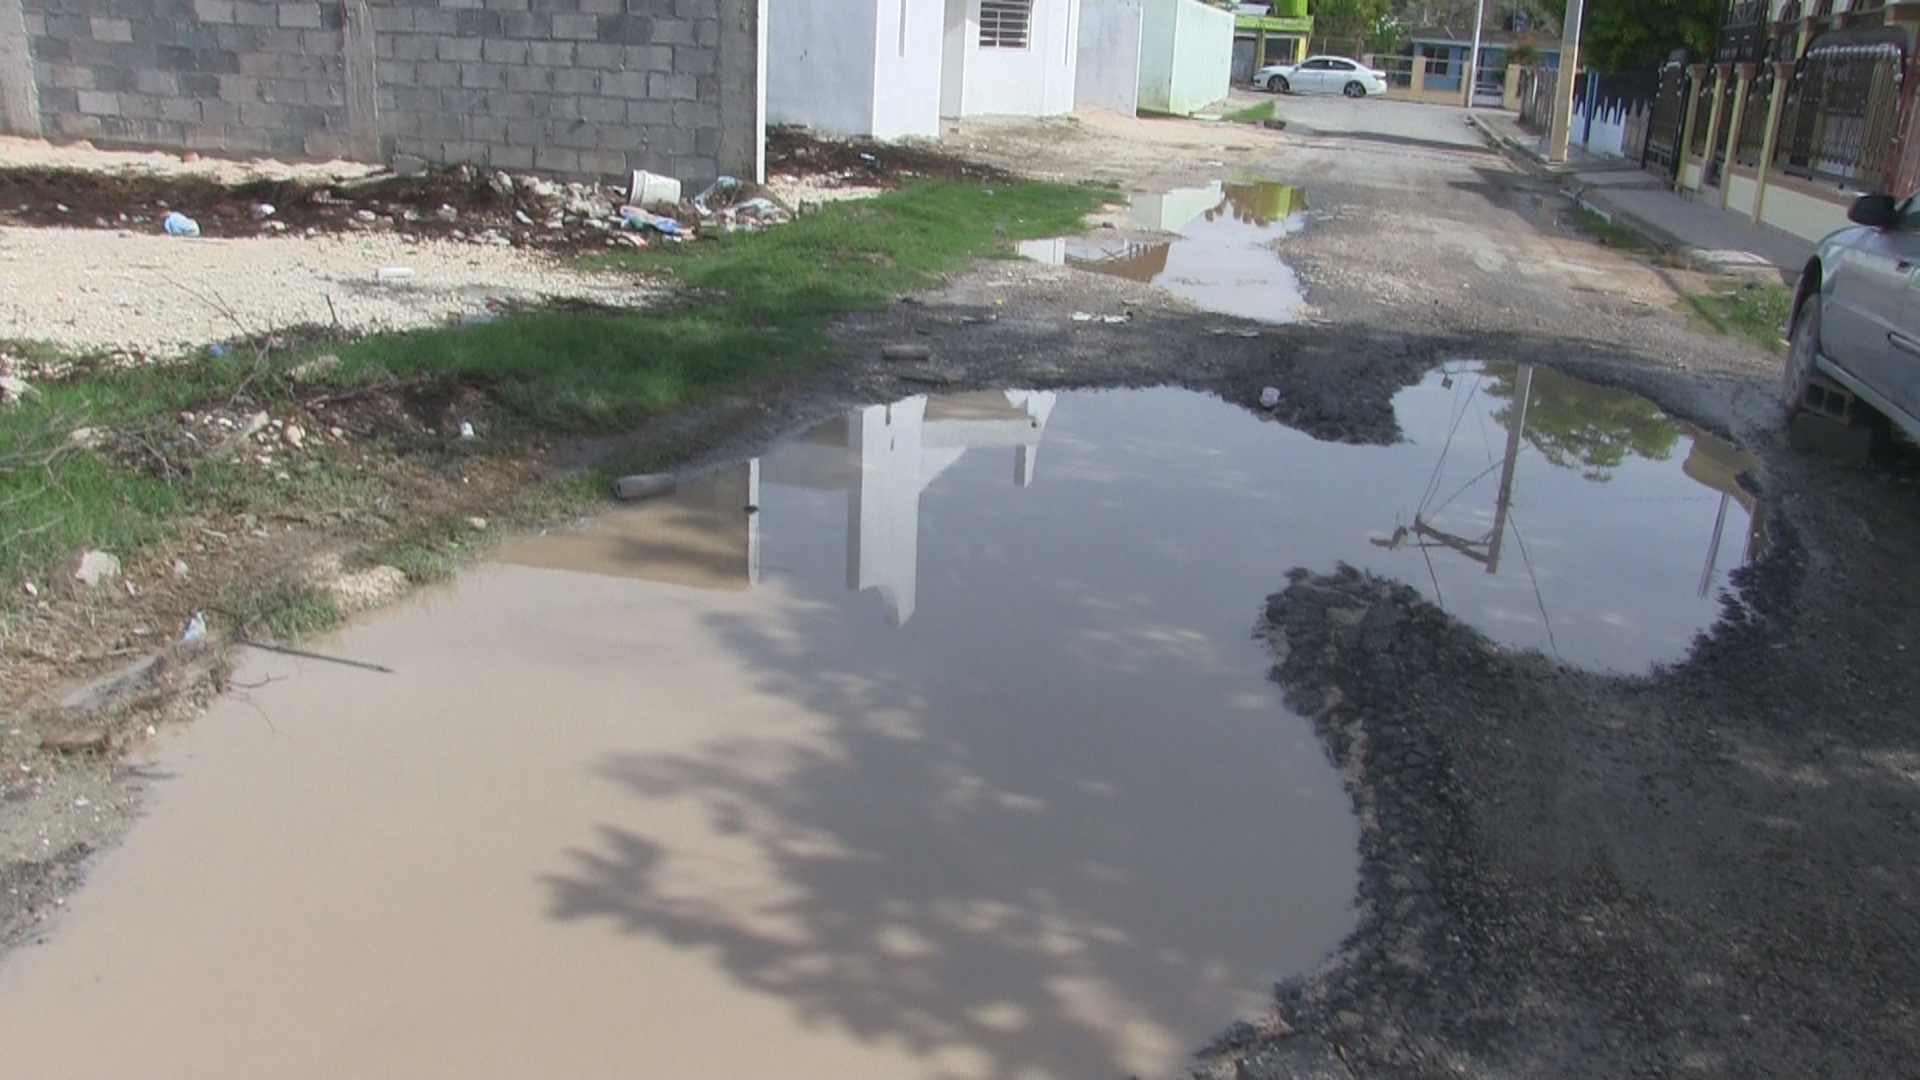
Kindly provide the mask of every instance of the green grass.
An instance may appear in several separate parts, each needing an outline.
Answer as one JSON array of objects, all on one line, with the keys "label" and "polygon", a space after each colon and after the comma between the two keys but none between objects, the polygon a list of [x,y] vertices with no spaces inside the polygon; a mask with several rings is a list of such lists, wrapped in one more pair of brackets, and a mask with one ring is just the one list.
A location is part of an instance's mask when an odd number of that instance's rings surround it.
[{"label": "green grass", "polygon": [[1580,206],[1575,206],[1572,211],[1573,221],[1579,231],[1617,249],[1633,253],[1648,254],[1657,252],[1660,248],[1645,236],[1632,229],[1615,223]]},{"label": "green grass", "polygon": [[484,387],[508,409],[541,430],[568,432],[614,431],[767,376],[805,368],[830,356],[828,329],[834,318],[927,286],[976,257],[1008,253],[1014,241],[1074,232],[1111,194],[1090,188],[1028,183],[990,187],[954,182],[928,182],[868,200],[836,204],[780,227],[653,251],[595,258],[589,265],[608,270],[638,270],[676,283],[689,291],[685,302],[665,309],[627,313],[533,313],[510,316],[493,323],[378,337],[336,349],[345,363],[331,378],[349,383],[385,375],[451,380]]},{"label": "green grass", "polygon": [[1692,311],[1718,332],[1729,335],[1745,337],[1775,352],[1785,350],[1783,338],[1791,318],[1792,294],[1786,287],[1776,284],[1753,284],[1719,293],[1689,295],[1687,302]]},{"label": "green grass", "polygon": [[257,635],[264,631],[273,641],[293,641],[331,629],[343,620],[344,614],[330,595],[310,586],[279,585],[254,593],[237,613],[246,632]]},{"label": "green grass", "polygon": [[[1073,232],[1113,194],[1092,188],[1022,183],[992,186],[930,181],[865,201],[837,204],[778,228],[591,261],[608,272],[640,271],[684,287],[681,299],[652,310],[614,313],[544,311],[510,315],[492,323],[377,336],[329,346],[344,361],[325,381],[342,387],[393,379],[424,390],[478,387],[502,407],[519,434],[608,432],[632,427],[653,416],[831,359],[830,325],[835,318],[929,285],[977,257],[1010,254],[1014,241]],[[0,411],[0,566],[9,602],[21,602],[23,580],[47,581],[68,558],[90,547],[126,557],[178,533],[193,515],[325,509],[355,505],[370,482],[323,459],[291,464],[285,481],[258,469],[204,462],[188,471],[133,467],[103,449],[71,448],[68,434],[78,427],[172,439],[172,414],[228,400],[247,379],[254,360],[247,349],[162,366],[98,371],[39,386],[41,395]],[[384,555],[418,581],[443,577],[470,538],[450,526],[426,525],[393,537]],[[297,597],[290,628],[325,626],[324,611]],[[250,396],[269,403],[287,390],[279,379],[252,381]],[[317,344],[273,358],[283,368],[319,351]]]},{"label": "green grass", "polygon": [[1276,102],[1267,101],[1224,115],[1222,119],[1229,122],[1258,125],[1276,118]]},{"label": "green grass", "polygon": [[208,360],[171,367],[112,371],[66,383],[37,384],[38,394],[0,412],[0,570],[15,582],[45,571],[51,563],[90,546],[123,553],[158,539],[195,500],[232,490],[235,470],[210,466],[191,476],[166,477],[124,465],[68,441],[76,429],[139,430],[151,420],[230,392],[246,372],[237,361]]}]

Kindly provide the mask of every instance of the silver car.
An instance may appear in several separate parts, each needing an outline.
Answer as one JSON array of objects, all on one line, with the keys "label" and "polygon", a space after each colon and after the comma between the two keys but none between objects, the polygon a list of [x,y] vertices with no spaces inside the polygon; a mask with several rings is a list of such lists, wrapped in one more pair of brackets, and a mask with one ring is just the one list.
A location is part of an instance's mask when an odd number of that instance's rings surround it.
[{"label": "silver car", "polygon": [[1803,272],[1797,289],[1782,391],[1789,414],[1807,410],[1851,421],[1855,399],[1873,408],[1910,439],[1920,443],[1920,195],[1898,202],[1890,195],[1867,195],[1855,201],[1847,216],[1855,224],[1826,236]]}]

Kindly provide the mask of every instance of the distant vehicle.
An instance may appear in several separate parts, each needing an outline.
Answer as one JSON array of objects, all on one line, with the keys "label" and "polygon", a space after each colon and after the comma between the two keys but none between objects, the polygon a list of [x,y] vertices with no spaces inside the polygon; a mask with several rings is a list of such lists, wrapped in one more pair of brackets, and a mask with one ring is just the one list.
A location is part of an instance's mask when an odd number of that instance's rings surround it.
[{"label": "distant vehicle", "polygon": [[1900,202],[1888,195],[1867,195],[1856,200],[1847,215],[1854,224],[1826,236],[1800,277],[1790,331],[1790,347],[1784,367],[1783,395],[1789,415],[1806,409],[1849,420],[1850,396],[1878,411],[1909,439],[1920,443],[1920,194]]},{"label": "distant vehicle", "polygon": [[1314,56],[1297,65],[1274,65],[1262,68],[1255,75],[1254,84],[1275,93],[1326,94],[1339,93],[1351,98],[1361,98],[1371,95],[1385,95],[1388,86],[1385,72],[1367,68],[1353,60],[1331,56]]}]

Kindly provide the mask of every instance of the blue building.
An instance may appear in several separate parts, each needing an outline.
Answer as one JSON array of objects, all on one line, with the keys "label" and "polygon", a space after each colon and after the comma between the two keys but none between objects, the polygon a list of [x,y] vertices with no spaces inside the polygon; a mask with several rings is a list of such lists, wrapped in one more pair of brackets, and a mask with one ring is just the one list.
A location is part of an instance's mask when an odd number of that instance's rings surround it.
[{"label": "blue building", "polygon": [[[1490,30],[1482,33],[1479,73],[1476,83],[1476,101],[1483,99],[1497,104],[1501,97],[1510,56],[1516,50],[1530,51],[1534,56],[1529,62],[1557,69],[1560,55],[1560,41],[1557,35],[1531,30]],[[1456,32],[1441,28],[1421,28],[1409,33],[1409,45],[1416,63],[1424,64],[1424,86],[1427,91],[1460,92],[1473,45],[1470,34],[1463,38]]]}]

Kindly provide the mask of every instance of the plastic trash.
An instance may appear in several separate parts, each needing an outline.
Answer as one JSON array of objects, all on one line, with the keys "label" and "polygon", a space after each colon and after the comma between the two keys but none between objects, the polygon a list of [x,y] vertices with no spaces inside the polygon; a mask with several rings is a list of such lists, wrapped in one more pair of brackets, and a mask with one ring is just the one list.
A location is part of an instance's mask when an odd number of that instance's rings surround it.
[{"label": "plastic trash", "polygon": [[459,427],[459,438],[463,440],[470,440],[476,438],[476,431],[471,422],[463,421]]},{"label": "plastic trash", "polygon": [[728,194],[738,189],[740,182],[734,177],[723,175],[718,177],[692,201],[697,212],[703,217],[711,216],[713,212],[710,206],[710,201],[715,195]]},{"label": "plastic trash", "polygon": [[411,280],[414,276],[414,271],[411,267],[401,266],[386,266],[377,268],[375,275],[376,281],[383,283],[393,283]]},{"label": "plastic trash", "polygon": [[681,230],[680,222],[672,218],[654,214],[638,206],[624,205],[618,210],[623,224],[630,228],[643,230],[649,228],[669,236],[677,235]]},{"label": "plastic trash", "polygon": [[682,196],[682,185],[679,180],[642,170],[635,170],[632,174],[629,191],[629,202],[636,206],[644,207],[662,205],[678,205]]},{"label": "plastic trash", "polygon": [[200,639],[206,635],[207,628],[203,613],[196,610],[189,620],[179,639],[181,644],[187,644]]},{"label": "plastic trash", "polygon": [[197,237],[201,235],[200,225],[194,220],[178,212],[170,212],[163,220],[163,228],[167,234],[176,236]]},{"label": "plastic trash", "polygon": [[276,207],[269,203],[262,202],[254,205],[251,209],[252,216],[257,219],[264,219],[272,217],[277,213]]},{"label": "plastic trash", "polygon": [[634,474],[617,479],[613,485],[612,494],[617,499],[628,501],[642,500],[672,493],[677,487],[677,482],[673,476],[666,474]]},{"label": "plastic trash", "polygon": [[1262,407],[1268,409],[1276,408],[1281,400],[1281,391],[1274,387],[1267,387],[1262,390],[1259,400]]},{"label": "plastic trash", "polygon": [[731,208],[735,215],[745,217],[757,217],[774,215],[780,212],[780,207],[770,199],[763,197],[754,197],[738,204]]}]

